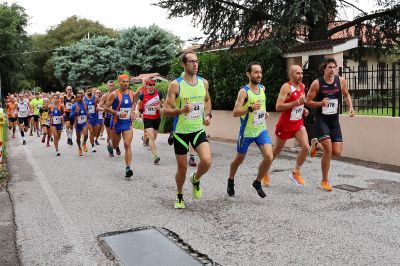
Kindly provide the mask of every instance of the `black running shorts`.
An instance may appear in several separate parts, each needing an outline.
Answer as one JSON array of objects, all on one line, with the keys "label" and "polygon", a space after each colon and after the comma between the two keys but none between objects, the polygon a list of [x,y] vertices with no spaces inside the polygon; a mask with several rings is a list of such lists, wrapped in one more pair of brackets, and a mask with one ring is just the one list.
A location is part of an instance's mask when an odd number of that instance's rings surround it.
[{"label": "black running shorts", "polygon": [[30,125],[29,120],[31,119],[28,117],[18,117],[18,122],[21,126],[22,124],[26,127],[29,127]]},{"label": "black running shorts", "polygon": [[196,149],[200,144],[204,142],[208,142],[207,136],[206,135],[205,130],[195,132],[186,134],[176,133],[174,133],[174,146],[175,154],[180,155],[186,155],[189,150],[189,143],[191,144],[194,149]]},{"label": "black running shorts", "polygon": [[161,120],[160,118],[152,119],[148,119],[144,118],[143,120],[144,126],[145,129],[149,128],[153,128],[153,129],[158,131],[160,124]]},{"label": "black running shorts", "polygon": [[343,141],[342,136],[341,129],[338,118],[320,117],[316,116],[315,123],[315,127],[318,139],[320,142],[327,139],[331,139],[332,142],[341,142]]}]

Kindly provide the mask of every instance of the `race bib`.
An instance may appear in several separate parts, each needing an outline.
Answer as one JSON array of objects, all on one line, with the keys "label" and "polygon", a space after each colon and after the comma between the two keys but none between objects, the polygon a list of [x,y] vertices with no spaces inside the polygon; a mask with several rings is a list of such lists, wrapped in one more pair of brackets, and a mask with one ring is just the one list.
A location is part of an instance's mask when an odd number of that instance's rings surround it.
[{"label": "race bib", "polygon": [[98,117],[101,121],[103,118],[103,111],[99,111],[98,113]]},{"label": "race bib", "polygon": [[70,102],[66,102],[66,106],[65,104],[66,109],[69,109],[69,111],[72,107],[72,103]]},{"label": "race bib", "polygon": [[18,116],[21,117],[27,117],[29,113],[28,110],[20,110]]},{"label": "race bib", "polygon": [[302,106],[297,106],[292,108],[292,110],[290,118],[291,121],[296,121],[302,119],[302,115],[304,110],[304,105],[300,105]]},{"label": "race bib", "polygon": [[143,112],[147,115],[156,115],[156,112],[157,110],[155,106],[146,105],[145,108],[145,112]]},{"label": "race bib", "polygon": [[52,118],[53,124],[57,125],[60,124],[61,124],[61,116],[55,116]]},{"label": "race bib", "polygon": [[78,124],[83,124],[87,122],[87,116],[85,115],[79,115],[78,118],[78,122],[77,120]]},{"label": "race bib", "polygon": [[203,116],[204,110],[204,103],[193,103],[193,110],[186,115],[188,119],[198,119],[198,118]]},{"label": "race bib", "polygon": [[46,126],[50,126],[50,118],[49,118],[45,119],[44,125],[45,124]]},{"label": "race bib", "polygon": [[95,112],[95,106],[94,105],[90,105],[89,104],[88,109],[89,114],[94,114]]},{"label": "race bib", "polygon": [[265,122],[265,114],[266,114],[265,110],[256,110],[258,111],[254,111],[253,118],[253,126],[257,126]]},{"label": "race bib", "polygon": [[130,120],[131,118],[131,108],[120,108],[120,112],[123,113],[127,114],[126,115],[126,117],[122,118],[123,117],[119,117],[119,119],[124,120]]},{"label": "race bib", "polygon": [[327,106],[322,107],[322,113],[325,115],[329,115],[336,114],[338,110],[338,99],[329,99],[328,104]]}]

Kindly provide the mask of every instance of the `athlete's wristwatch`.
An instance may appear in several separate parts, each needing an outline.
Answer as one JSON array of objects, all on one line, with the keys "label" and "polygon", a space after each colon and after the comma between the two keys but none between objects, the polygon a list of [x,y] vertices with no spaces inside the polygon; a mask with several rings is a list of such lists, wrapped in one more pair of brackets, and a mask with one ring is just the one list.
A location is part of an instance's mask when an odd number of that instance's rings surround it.
[{"label": "athlete's wristwatch", "polygon": [[249,106],[247,110],[249,111],[247,112],[253,112],[253,110],[252,106]]}]

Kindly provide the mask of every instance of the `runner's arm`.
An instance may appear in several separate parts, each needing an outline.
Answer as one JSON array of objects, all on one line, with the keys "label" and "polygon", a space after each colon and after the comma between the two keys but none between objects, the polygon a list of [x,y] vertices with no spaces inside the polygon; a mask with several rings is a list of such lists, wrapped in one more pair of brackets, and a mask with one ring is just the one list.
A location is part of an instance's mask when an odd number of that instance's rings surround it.
[{"label": "runner's arm", "polygon": [[243,107],[247,94],[245,90],[244,89],[240,89],[235,104],[233,112],[233,116],[235,117],[239,117],[248,113],[249,112],[247,108]]},{"label": "runner's arm", "polygon": [[114,101],[116,97],[117,96],[115,91],[111,93],[108,98],[104,106],[105,113],[106,112],[112,114],[114,116],[118,115],[117,114],[117,111],[113,110],[111,106]]},{"label": "runner's arm", "polygon": [[287,103],[284,102],[289,98],[289,96],[291,91],[290,86],[290,85],[286,83],[284,84],[283,84],[280,90],[280,92],[277,99],[276,106],[276,111],[280,112],[291,109],[296,106],[302,105],[301,104],[299,100]]},{"label": "runner's arm", "polygon": [[[211,99],[209,95],[209,85],[208,81],[204,79],[204,83],[206,91],[205,100],[205,107],[204,105],[205,112],[205,116],[206,116],[212,112],[212,104]],[[210,116],[207,117],[211,118]]]},{"label": "runner's arm", "polygon": [[69,119],[74,119],[76,115],[76,104],[73,104],[71,108],[71,112],[69,117],[71,118]]},{"label": "runner's arm", "polygon": [[175,80],[171,82],[168,89],[167,96],[165,103],[164,110],[164,115],[168,117],[173,117],[181,114],[184,113],[184,108],[176,108],[174,105],[176,98],[177,95],[179,90],[179,86],[176,80]]},{"label": "runner's arm", "polygon": [[313,108],[318,108],[324,106],[325,100],[318,102],[314,101],[315,97],[316,97],[319,90],[319,82],[318,80],[314,80],[311,85],[309,90],[307,94],[306,105]]},{"label": "runner's arm", "polygon": [[342,77],[340,77],[341,88],[342,94],[343,95],[347,105],[349,108],[349,113],[350,117],[353,117],[354,115],[354,110],[352,102],[352,99],[348,91],[347,84],[346,80]]}]

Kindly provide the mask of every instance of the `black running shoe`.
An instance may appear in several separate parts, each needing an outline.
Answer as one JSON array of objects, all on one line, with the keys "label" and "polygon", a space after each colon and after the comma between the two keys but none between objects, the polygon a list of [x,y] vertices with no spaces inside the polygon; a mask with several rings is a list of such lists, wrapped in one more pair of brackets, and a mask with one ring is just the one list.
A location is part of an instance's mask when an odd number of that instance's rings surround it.
[{"label": "black running shoe", "polygon": [[94,142],[96,145],[100,145],[98,141],[99,140],[95,140]]},{"label": "black running shoe", "polygon": [[228,178],[227,192],[230,197],[231,195],[231,197],[235,195],[234,182],[235,181]]},{"label": "black running shoe", "polygon": [[133,171],[128,167],[126,169],[125,178],[127,178],[127,179],[131,177],[133,175]]},{"label": "black running shoe", "polygon": [[119,147],[117,147],[116,150],[117,155],[121,155],[121,152]]},{"label": "black running shoe", "polygon": [[266,195],[262,188],[261,183],[260,181],[254,180],[253,185],[252,183],[253,188],[255,188],[259,197],[261,198],[265,198],[266,196]]},{"label": "black running shoe", "polygon": [[23,139],[22,145],[26,145],[26,141],[24,140]]},{"label": "black running shoe", "polygon": [[168,144],[171,145],[174,143],[174,137],[172,132],[170,132],[170,134],[168,138]]}]

